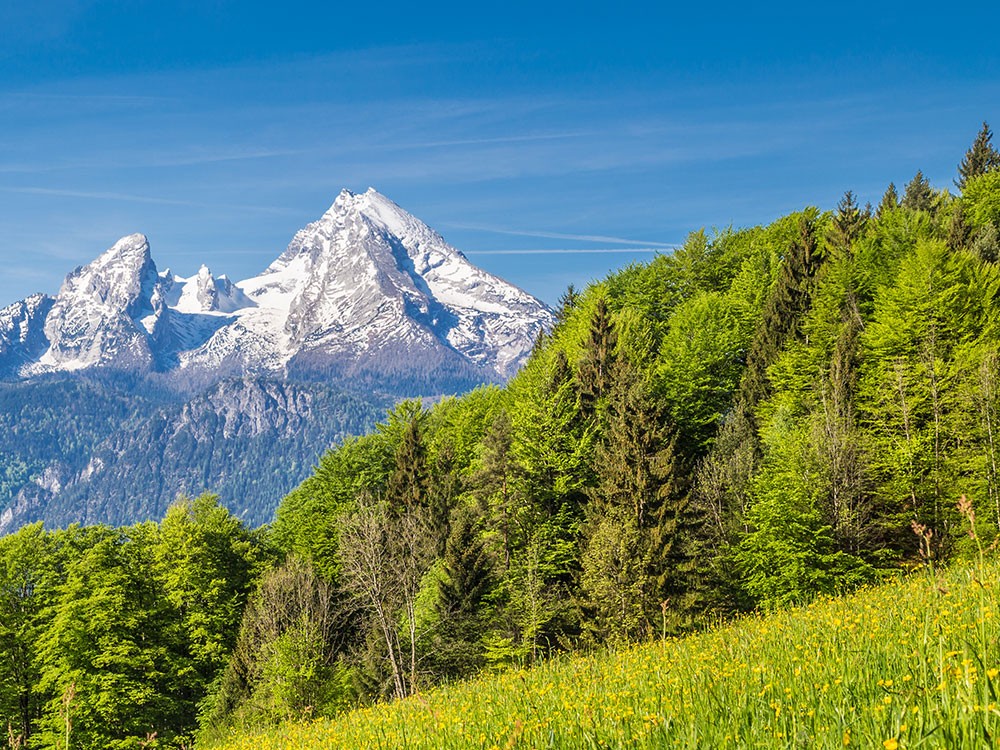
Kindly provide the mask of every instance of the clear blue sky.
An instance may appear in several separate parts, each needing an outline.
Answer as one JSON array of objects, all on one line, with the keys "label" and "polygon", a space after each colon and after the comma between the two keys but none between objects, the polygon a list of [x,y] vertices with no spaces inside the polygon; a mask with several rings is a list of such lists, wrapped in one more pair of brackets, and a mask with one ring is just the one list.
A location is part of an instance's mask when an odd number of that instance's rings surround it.
[{"label": "clear blue sky", "polygon": [[692,229],[757,224],[809,204],[831,208],[847,188],[875,203],[890,180],[902,186],[921,168],[937,187],[951,187],[956,165],[985,118],[1000,129],[1000,11],[984,3],[949,3],[922,12],[914,3],[779,4],[661,3],[444,3],[43,0],[0,2],[0,306],[37,291],[54,293],[66,273],[132,231],[147,233],[158,265],[188,276],[203,262],[235,279],[256,274],[280,253],[297,229],[322,214],[342,188],[376,188],[435,228],[477,263],[553,303],[568,283],[581,284],[683,239]]}]

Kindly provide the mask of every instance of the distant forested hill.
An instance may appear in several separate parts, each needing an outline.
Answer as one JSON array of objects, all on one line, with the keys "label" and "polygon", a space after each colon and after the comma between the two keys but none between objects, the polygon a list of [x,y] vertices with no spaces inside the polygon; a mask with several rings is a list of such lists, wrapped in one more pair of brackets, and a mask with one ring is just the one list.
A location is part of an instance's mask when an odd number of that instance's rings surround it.
[{"label": "distant forested hill", "polygon": [[319,383],[283,383],[259,379],[226,380],[191,398],[157,386],[154,380],[105,373],[101,375],[51,378],[21,383],[0,383],[0,498],[10,498],[0,512],[0,534],[37,519],[56,527],[76,522],[123,524],[160,517],[178,494],[213,490],[246,522],[257,526],[272,519],[276,500],[310,472],[324,450],[345,437],[367,431],[392,400],[387,396],[346,391]]}]

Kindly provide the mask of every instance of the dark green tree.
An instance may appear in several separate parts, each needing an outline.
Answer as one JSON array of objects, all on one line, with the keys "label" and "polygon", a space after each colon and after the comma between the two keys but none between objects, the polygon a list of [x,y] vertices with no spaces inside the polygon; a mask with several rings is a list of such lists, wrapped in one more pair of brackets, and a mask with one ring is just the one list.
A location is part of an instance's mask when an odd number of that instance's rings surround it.
[{"label": "dark green tree", "polygon": [[890,182],[875,212],[875,217],[880,218],[887,212],[895,209],[899,207],[899,199],[896,187],[894,183]]},{"label": "dark green tree", "polygon": [[507,412],[503,409],[493,421],[482,440],[482,451],[478,467],[472,478],[472,491],[479,504],[481,514],[487,516],[489,525],[499,537],[500,555],[503,570],[509,569],[512,549],[515,542],[515,529],[518,524],[518,509],[514,499],[516,467],[511,451],[512,441],[512,425]]},{"label": "dark green tree", "polygon": [[863,230],[866,220],[864,213],[859,208],[854,195],[849,189],[838,204],[836,213],[833,220],[833,236],[835,245],[842,250],[849,252],[852,246]]},{"label": "dark green tree", "polygon": [[485,665],[481,637],[488,624],[490,611],[485,600],[495,583],[494,561],[488,551],[480,532],[478,515],[472,507],[459,506],[453,515],[450,532],[442,561],[442,573],[435,607],[439,623],[432,648],[434,669],[441,677],[454,678],[473,673]]},{"label": "dark green tree", "polygon": [[972,230],[967,221],[965,215],[964,207],[960,201],[956,201],[951,205],[950,217],[948,222],[947,245],[953,252],[958,251],[967,247],[970,241],[972,234]]},{"label": "dark green tree", "polygon": [[557,327],[565,323],[571,313],[577,306],[580,300],[580,294],[573,284],[569,284],[566,290],[560,297],[556,308],[555,321],[555,326]]},{"label": "dark green tree", "polygon": [[584,353],[579,365],[578,378],[578,385],[581,416],[585,419],[594,419],[598,413],[601,400],[607,393],[611,387],[616,356],[617,332],[605,296],[600,296],[597,301],[590,323],[589,334],[584,346]]},{"label": "dark green tree", "polygon": [[930,212],[933,208],[933,202],[934,194],[929,182],[919,169],[914,177],[907,185],[901,203],[901,207],[916,211],[926,211]]},{"label": "dark green tree", "polygon": [[424,424],[427,413],[418,408],[405,419],[399,442],[395,451],[395,468],[389,479],[387,487],[387,497],[392,507],[410,509],[426,506],[428,501],[429,471],[427,452],[424,439]]},{"label": "dark green tree", "polygon": [[964,190],[969,179],[982,175],[990,171],[1000,168],[1000,154],[992,144],[992,133],[987,122],[983,121],[982,127],[974,141],[960,163],[958,169],[959,177],[955,180],[955,184],[960,190]]},{"label": "dark green tree", "polygon": [[775,360],[789,339],[797,334],[803,316],[809,308],[814,278],[825,259],[817,238],[818,212],[810,210],[800,216],[798,222],[798,236],[789,248],[783,260],[778,278],[765,304],[761,319],[747,355],[746,369],[737,398],[751,411],[756,404],[771,394],[766,370]]}]

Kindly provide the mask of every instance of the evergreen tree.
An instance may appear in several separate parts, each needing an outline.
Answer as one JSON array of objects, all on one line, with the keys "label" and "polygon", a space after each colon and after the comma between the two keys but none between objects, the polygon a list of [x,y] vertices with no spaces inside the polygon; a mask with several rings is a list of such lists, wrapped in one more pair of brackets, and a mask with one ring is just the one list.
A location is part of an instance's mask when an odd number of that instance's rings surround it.
[{"label": "evergreen tree", "polygon": [[838,204],[837,211],[833,221],[834,241],[837,247],[849,252],[853,244],[863,230],[866,218],[863,212],[859,209],[853,192],[848,190]]},{"label": "evergreen tree", "polygon": [[580,294],[573,284],[569,284],[566,290],[560,297],[556,308],[555,319],[555,327],[558,327],[565,323],[571,313],[577,306],[580,300]]},{"label": "evergreen tree", "polygon": [[984,121],[982,127],[972,145],[966,153],[958,167],[959,177],[955,180],[955,184],[960,190],[964,190],[969,179],[982,175],[990,171],[1000,168],[1000,154],[992,144],[992,133],[987,123]]},{"label": "evergreen tree", "polygon": [[983,226],[976,232],[972,240],[970,249],[973,254],[990,263],[996,263],[1000,257],[1000,231],[995,224],[990,223]]},{"label": "evergreen tree", "polygon": [[424,424],[426,413],[418,407],[408,417],[404,423],[400,441],[395,450],[395,468],[389,479],[387,487],[387,496],[392,507],[407,510],[427,505],[429,474],[426,448],[424,442]]},{"label": "evergreen tree", "polygon": [[922,171],[918,170],[913,179],[907,185],[901,202],[901,206],[908,209],[916,211],[926,211],[930,212],[933,208],[933,202],[934,194],[929,182],[924,176]]},{"label": "evergreen tree", "polygon": [[682,598],[698,589],[692,558],[693,523],[686,494],[679,489],[674,465],[675,441],[669,437],[663,407],[651,393],[648,384],[627,360],[619,362],[608,398],[606,436],[600,441],[595,458],[597,485],[592,489],[582,557],[582,582],[595,615],[598,632],[607,638],[631,640],[648,633],[663,600],[672,599],[677,610],[690,608],[691,602]]},{"label": "evergreen tree", "polygon": [[876,218],[882,218],[886,213],[899,207],[899,199],[895,184],[890,182],[883,196],[875,213]]},{"label": "evergreen tree", "polygon": [[581,416],[585,419],[592,419],[598,414],[600,401],[610,389],[616,357],[617,333],[605,297],[601,295],[598,299],[591,321],[588,338],[584,346],[584,354],[580,363],[578,376],[580,408]]},{"label": "evergreen tree", "polygon": [[434,459],[428,490],[428,506],[429,532],[432,538],[437,556],[443,556],[450,531],[450,515],[456,499],[461,491],[461,481],[454,447],[450,442],[439,447]]},{"label": "evergreen tree", "polygon": [[766,371],[768,367],[778,356],[789,339],[797,334],[802,317],[809,308],[814,277],[825,259],[819,247],[817,235],[818,214],[813,209],[798,218],[799,236],[792,244],[784,258],[778,278],[765,304],[762,316],[747,356],[746,368],[737,398],[746,405],[748,416],[755,405],[768,396],[770,392]]},{"label": "evergreen tree", "polygon": [[511,452],[512,438],[511,419],[504,409],[496,417],[483,437],[480,464],[472,479],[472,492],[479,501],[482,514],[489,516],[489,524],[500,538],[500,555],[504,571],[509,569],[512,549],[514,544],[514,532],[518,514],[514,499],[516,466]]},{"label": "evergreen tree", "polygon": [[960,201],[955,201],[952,205],[948,224],[947,243],[948,247],[954,252],[965,249],[968,245],[973,231],[966,220],[964,208]]},{"label": "evergreen tree", "polygon": [[480,533],[477,514],[471,508],[459,507],[454,514],[442,562],[442,574],[435,606],[439,622],[432,649],[434,665],[441,676],[454,678],[475,672],[485,664],[480,638],[488,621],[489,609],[484,601],[494,585],[494,565]]},{"label": "evergreen tree", "polygon": [[623,508],[634,520],[638,529],[650,526],[651,516],[656,510],[664,477],[660,476],[662,465],[660,454],[667,447],[662,406],[651,396],[648,385],[631,364],[626,361],[620,363],[616,369],[613,387],[609,396],[606,431],[598,446],[595,457],[596,486],[590,491],[593,504],[600,510],[615,507]]}]

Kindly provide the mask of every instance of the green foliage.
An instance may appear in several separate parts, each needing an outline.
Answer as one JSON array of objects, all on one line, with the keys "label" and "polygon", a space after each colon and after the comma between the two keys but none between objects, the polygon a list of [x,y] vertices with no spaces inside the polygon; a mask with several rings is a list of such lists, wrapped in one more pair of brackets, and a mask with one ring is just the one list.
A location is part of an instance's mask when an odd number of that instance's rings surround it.
[{"label": "green foliage", "polygon": [[245,611],[234,648],[225,671],[220,673],[211,696],[204,702],[200,722],[202,740],[220,735],[231,727],[258,728],[285,720],[332,715],[352,702],[353,693],[349,669],[338,660],[339,626],[343,624],[330,585],[318,577],[309,562],[292,555],[282,564],[264,574]]},{"label": "green foliage", "polygon": [[529,670],[512,670],[437,689],[394,705],[363,708],[329,721],[291,724],[267,733],[234,736],[215,750],[257,750],[398,747],[416,748],[549,747],[564,750],[594,746],[648,749],[759,748],[763,750],[934,747],[969,750],[985,747],[1000,731],[1000,716],[981,709],[994,701],[1000,661],[1000,625],[996,616],[998,564],[992,560],[983,566],[957,566],[931,581],[924,571],[848,597],[816,600],[808,606],[740,619],[685,637],[555,661]]},{"label": "green foliage", "polygon": [[966,215],[972,228],[979,229],[989,226],[1000,227],[1000,171],[995,169],[987,173],[970,179],[963,192],[963,201],[966,208]]},{"label": "green foliage", "polygon": [[959,177],[955,182],[956,186],[964,193],[970,180],[1000,168],[1000,155],[992,144],[992,133],[987,123],[984,121],[982,127],[972,145],[963,158],[958,168]]},{"label": "green foliage", "polygon": [[[347,439],[324,454],[314,472],[284,499],[269,530],[252,535],[211,497],[180,501],[159,523],[117,531],[101,527],[49,535],[36,527],[0,543],[0,652],[14,667],[0,671],[0,711],[35,744],[64,742],[67,729],[78,746],[134,746],[146,731],[167,747],[188,741],[198,704],[203,741],[228,730],[331,715],[355,704],[407,696],[487,668],[534,664],[563,651],[646,640],[702,625],[719,614],[776,607],[858,587],[914,562],[979,553],[1000,534],[1000,217],[996,169],[967,177],[961,197],[934,191],[919,172],[900,202],[892,184],[874,214],[848,191],[832,214],[811,207],[765,226],[690,235],[679,250],[626,268],[563,300],[555,329],[540,338],[527,364],[504,388],[488,387],[432,404],[402,400],[366,437]],[[134,708],[127,723],[114,717],[126,703]]]},{"label": "green foliage", "polygon": [[914,177],[906,186],[901,203],[901,207],[914,211],[925,211],[930,212],[933,208],[934,194],[929,182],[919,169]]}]

